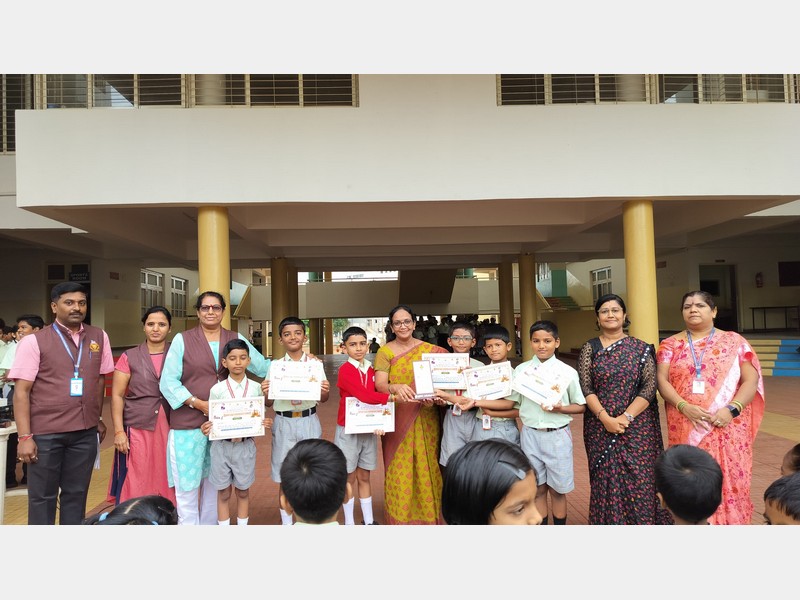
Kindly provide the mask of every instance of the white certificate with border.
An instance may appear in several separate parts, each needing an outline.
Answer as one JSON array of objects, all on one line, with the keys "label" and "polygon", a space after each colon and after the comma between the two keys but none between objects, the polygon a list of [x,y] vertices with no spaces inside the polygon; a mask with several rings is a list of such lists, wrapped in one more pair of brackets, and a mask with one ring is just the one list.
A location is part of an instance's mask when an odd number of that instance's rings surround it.
[{"label": "white certificate with border", "polygon": [[263,421],[265,413],[265,404],[263,395],[254,397],[217,399],[209,399],[209,416],[212,426],[209,436],[209,440],[219,440],[243,437],[264,436],[265,432]]},{"label": "white certificate with border", "polygon": [[501,363],[472,368],[465,370],[466,388],[464,396],[478,400],[491,400],[508,398],[512,392],[512,384],[513,370],[510,362],[506,361]]},{"label": "white certificate with border", "polygon": [[466,382],[464,376],[464,371],[470,367],[470,357],[469,353],[422,353],[421,358],[430,362],[433,382],[435,388],[442,389],[466,389]]},{"label": "white certificate with border", "polygon": [[431,363],[426,360],[413,361],[413,369],[416,394],[414,398],[416,400],[433,399],[435,396],[432,375]]},{"label": "white certificate with border", "polygon": [[270,382],[268,398],[273,400],[306,401],[319,402],[321,394],[321,380],[318,369],[313,361],[292,361],[278,360],[271,363],[269,376]]},{"label": "white certificate with border", "polygon": [[520,373],[515,374],[512,385],[514,390],[531,399],[545,408],[551,408],[559,403],[569,384],[568,378],[558,373],[555,373],[548,369],[543,369],[538,365],[531,365]]},{"label": "white certificate with border", "polygon": [[395,402],[384,404],[371,404],[359,401],[356,397],[345,397],[345,427],[344,432],[347,434],[372,433],[376,430],[382,430],[386,432],[395,432]]}]

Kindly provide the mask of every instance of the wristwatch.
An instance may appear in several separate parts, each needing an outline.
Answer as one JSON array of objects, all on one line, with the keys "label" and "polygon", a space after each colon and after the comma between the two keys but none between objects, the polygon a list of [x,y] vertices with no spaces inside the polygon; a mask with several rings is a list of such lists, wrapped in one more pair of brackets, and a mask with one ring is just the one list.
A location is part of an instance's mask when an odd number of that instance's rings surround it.
[{"label": "wristwatch", "polygon": [[633,422],[633,421],[635,417],[629,413],[628,412],[624,412],[624,416],[628,419],[629,422]]}]

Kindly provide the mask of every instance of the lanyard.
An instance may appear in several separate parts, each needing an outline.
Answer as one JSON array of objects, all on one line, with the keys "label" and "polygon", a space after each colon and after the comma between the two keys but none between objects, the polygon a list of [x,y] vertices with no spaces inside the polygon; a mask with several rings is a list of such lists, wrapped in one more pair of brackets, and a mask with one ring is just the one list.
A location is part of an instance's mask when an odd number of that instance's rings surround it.
[{"label": "lanyard", "polygon": [[695,377],[699,379],[701,378],[702,362],[703,357],[706,351],[710,346],[716,329],[712,327],[712,329],[705,346],[699,358],[697,357],[692,340],[691,334],[687,329],[687,337],[690,349],[695,366]]},{"label": "lanyard", "polygon": [[52,326],[60,338],[65,349],[69,355],[74,364],[74,377],[77,378],[79,371],[79,366],[81,361],[82,355],[82,350],[84,341],[85,340],[81,339],[78,349],[77,361],[74,357],[69,347],[63,334],[57,324],[53,324]]},{"label": "lanyard", "polygon": [[[226,378],[226,384],[230,394],[231,398],[236,398],[235,394],[230,384],[230,380]],[[242,397],[243,398],[247,397],[247,394],[249,386],[249,378],[245,377],[246,382],[245,384],[244,391]]]}]

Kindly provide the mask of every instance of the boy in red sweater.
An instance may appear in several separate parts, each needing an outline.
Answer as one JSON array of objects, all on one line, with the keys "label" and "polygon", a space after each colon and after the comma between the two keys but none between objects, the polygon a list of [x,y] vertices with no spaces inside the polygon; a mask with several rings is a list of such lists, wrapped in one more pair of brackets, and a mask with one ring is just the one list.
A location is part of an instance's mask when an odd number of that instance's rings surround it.
[{"label": "boy in red sweater", "polygon": [[[347,463],[348,481],[352,489],[358,493],[363,519],[362,524],[378,525],[373,516],[370,477],[370,473],[377,465],[377,435],[383,435],[383,430],[375,430],[374,435],[367,433],[345,434],[345,421],[346,397],[354,397],[366,404],[385,404],[389,401],[394,401],[393,394],[375,392],[374,370],[369,360],[364,359],[369,347],[366,333],[362,328],[353,326],[344,331],[341,346],[348,356],[348,360],[339,368],[337,385],[340,392],[340,401],[334,442],[344,453]],[[354,493],[343,506],[345,525],[354,525]]]}]

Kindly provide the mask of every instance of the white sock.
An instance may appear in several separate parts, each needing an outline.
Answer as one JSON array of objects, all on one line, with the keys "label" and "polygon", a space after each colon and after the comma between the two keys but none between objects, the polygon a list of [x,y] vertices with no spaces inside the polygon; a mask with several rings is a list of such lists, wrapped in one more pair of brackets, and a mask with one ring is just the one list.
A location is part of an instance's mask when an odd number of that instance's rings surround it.
[{"label": "white sock", "polygon": [[371,524],[374,520],[372,505],[372,497],[366,498],[360,498],[360,504],[364,522],[367,525]]},{"label": "white sock", "polygon": [[280,511],[282,525],[292,525],[293,523],[293,516],[285,511],[285,510],[281,508]]},{"label": "white sock", "polygon": [[223,521],[221,520],[218,521],[218,524],[224,526],[229,526],[230,524],[230,518],[227,518],[229,519]]},{"label": "white sock", "polygon": [[355,525],[354,516],[354,497],[351,497],[349,501],[343,504],[343,509],[345,521],[344,525]]},{"label": "white sock", "polygon": [[248,525],[249,517],[238,517],[237,520],[237,525],[243,526]]}]

